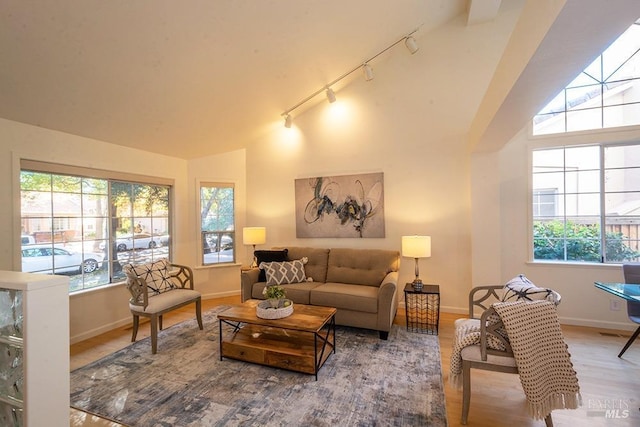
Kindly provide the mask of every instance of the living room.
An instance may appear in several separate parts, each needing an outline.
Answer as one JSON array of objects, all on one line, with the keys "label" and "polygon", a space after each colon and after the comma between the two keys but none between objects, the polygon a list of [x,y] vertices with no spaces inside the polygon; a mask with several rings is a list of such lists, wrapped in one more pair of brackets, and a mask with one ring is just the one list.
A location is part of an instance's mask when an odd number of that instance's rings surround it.
[{"label": "living room", "polygon": [[[529,152],[531,147],[636,140],[640,135],[639,127],[539,138],[529,136],[530,119],[607,44],[640,16],[640,7],[632,1],[617,1],[603,18],[600,1],[573,1],[521,1],[502,2],[495,18],[473,25],[467,24],[467,1],[428,2],[442,21],[414,35],[420,48],[413,56],[400,45],[373,62],[375,77],[371,82],[355,76],[335,91],[339,102],[330,105],[323,99],[294,112],[293,128],[285,129],[280,113],[396,39],[396,35],[332,67],[318,71],[317,84],[299,86],[299,92],[270,100],[269,117],[251,127],[242,116],[242,110],[254,97],[269,98],[261,93],[246,93],[224,108],[235,111],[234,128],[242,138],[232,149],[218,150],[228,142],[219,138],[215,127],[207,136],[192,136],[202,147],[211,146],[211,152],[192,155],[189,140],[176,135],[172,144],[142,149],[125,141],[94,138],[97,132],[72,121],[58,127],[49,124],[46,112],[29,121],[19,113],[21,92],[29,83],[16,81],[17,77],[2,79],[2,93],[17,93],[15,98],[4,97],[0,111],[0,160],[4,174],[0,205],[4,222],[0,226],[1,270],[20,270],[20,230],[19,175],[21,159],[159,177],[173,181],[172,261],[194,267],[196,286],[207,299],[239,294],[240,267],[251,261],[251,247],[237,246],[237,264],[204,268],[199,263],[197,181],[234,182],[237,231],[248,225],[267,227],[266,249],[272,246],[359,247],[399,250],[402,235],[424,234],[432,237],[432,256],[420,262],[422,279],[440,285],[443,312],[465,314],[469,288],[475,285],[501,283],[523,272],[537,284],[557,290],[564,297],[558,313],[563,324],[630,330],[625,310],[611,311],[609,298],[593,287],[593,281],[621,282],[620,264],[531,263],[529,227]],[[386,235],[383,239],[297,239],[294,223],[294,179],[370,172],[384,172]],[[71,340],[72,344],[129,323],[128,294],[123,284],[70,295]],[[135,119],[139,112],[122,102],[115,119],[104,115],[101,127],[108,128],[129,116]],[[564,34],[558,26],[569,21],[590,23],[588,34]],[[402,260],[399,283],[411,281],[414,271],[411,259]],[[541,67],[545,74],[529,92],[523,90],[534,68]],[[418,26],[403,14],[405,25],[398,37]],[[538,47],[556,48],[544,63]],[[47,104],[54,95],[36,85],[43,98],[39,102]],[[282,75],[297,74],[296,67],[283,62]],[[345,116],[332,117],[328,114],[338,105],[347,110]],[[90,87],[73,96],[93,98]],[[333,36],[334,44],[344,43],[343,35]],[[315,54],[331,58],[330,48]],[[363,17],[371,5],[361,4]],[[205,102],[219,103],[213,95]],[[51,76],[51,87],[59,83]],[[215,124],[222,130],[228,124]]]}]

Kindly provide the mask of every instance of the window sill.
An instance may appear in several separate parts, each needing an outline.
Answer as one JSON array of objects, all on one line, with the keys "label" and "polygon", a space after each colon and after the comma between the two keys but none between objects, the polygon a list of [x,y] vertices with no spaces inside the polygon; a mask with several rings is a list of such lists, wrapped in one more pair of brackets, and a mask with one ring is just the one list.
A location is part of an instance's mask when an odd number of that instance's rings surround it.
[{"label": "window sill", "polygon": [[535,261],[529,261],[525,264],[532,266],[548,267],[550,266],[566,268],[580,268],[578,267],[586,268],[601,268],[620,269],[621,263],[605,263],[583,262],[557,261],[549,261],[537,260]]},{"label": "window sill", "polygon": [[121,281],[117,282],[92,288],[80,290],[69,294],[70,298],[75,298],[73,297],[85,295],[89,293],[94,293],[102,291],[108,291],[114,288],[124,286],[126,283],[126,279]]},{"label": "window sill", "polygon": [[243,265],[240,263],[235,262],[237,263],[223,263],[217,264],[199,265],[192,268],[195,270],[199,270],[225,268],[235,268],[240,267]]}]

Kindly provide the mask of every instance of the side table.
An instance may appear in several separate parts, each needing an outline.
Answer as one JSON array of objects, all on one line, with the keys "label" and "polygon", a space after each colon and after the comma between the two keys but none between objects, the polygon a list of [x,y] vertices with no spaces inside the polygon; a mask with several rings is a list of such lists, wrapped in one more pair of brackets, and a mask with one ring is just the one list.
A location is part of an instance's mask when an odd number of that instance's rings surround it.
[{"label": "side table", "polygon": [[407,330],[412,332],[416,332],[437,335],[438,333],[440,304],[439,285],[429,284],[424,284],[422,290],[415,290],[411,283],[407,283],[404,289],[405,299],[405,306]]}]

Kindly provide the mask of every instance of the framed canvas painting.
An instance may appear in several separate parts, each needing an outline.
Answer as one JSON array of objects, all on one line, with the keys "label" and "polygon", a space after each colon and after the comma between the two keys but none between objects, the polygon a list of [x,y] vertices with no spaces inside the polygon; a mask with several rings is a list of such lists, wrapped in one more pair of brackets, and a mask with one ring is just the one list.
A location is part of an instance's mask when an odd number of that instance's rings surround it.
[{"label": "framed canvas painting", "polygon": [[364,174],[295,179],[296,237],[301,238],[385,238],[383,173],[370,173]]}]

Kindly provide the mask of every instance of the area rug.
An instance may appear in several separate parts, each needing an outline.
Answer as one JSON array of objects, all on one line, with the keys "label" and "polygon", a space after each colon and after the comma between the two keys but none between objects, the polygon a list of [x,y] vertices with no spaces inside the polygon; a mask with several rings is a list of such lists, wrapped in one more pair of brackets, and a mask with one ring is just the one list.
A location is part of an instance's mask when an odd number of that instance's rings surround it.
[{"label": "area rug", "polygon": [[441,426],[447,426],[438,340],[436,336],[408,332],[404,327],[394,325],[387,340],[379,340],[378,332],[338,326],[336,332],[336,353],[331,355],[319,372],[317,382],[313,375],[298,373],[219,357],[218,324],[216,316],[225,307],[218,307],[204,314],[205,331],[198,330],[196,320],[186,321],[161,331],[158,340],[158,353],[152,356],[149,337],[71,373],[71,406],[132,427],[163,426]]}]

